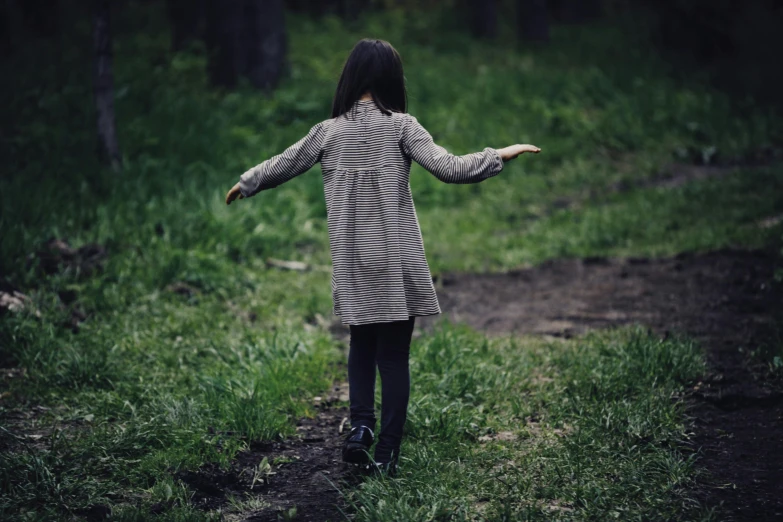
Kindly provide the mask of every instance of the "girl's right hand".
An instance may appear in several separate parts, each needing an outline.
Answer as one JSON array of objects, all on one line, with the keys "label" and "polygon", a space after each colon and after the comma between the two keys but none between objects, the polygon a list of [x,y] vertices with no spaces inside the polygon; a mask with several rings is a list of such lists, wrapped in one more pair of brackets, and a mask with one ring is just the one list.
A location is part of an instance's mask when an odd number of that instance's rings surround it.
[{"label": "girl's right hand", "polygon": [[542,150],[540,148],[533,145],[527,144],[518,144],[510,146],[501,149],[497,149],[497,151],[500,155],[503,161],[509,161],[526,152],[538,153]]},{"label": "girl's right hand", "polygon": [[245,197],[241,193],[239,183],[236,183],[228,192],[226,196],[226,204],[230,206],[230,203],[236,199],[242,199]]}]

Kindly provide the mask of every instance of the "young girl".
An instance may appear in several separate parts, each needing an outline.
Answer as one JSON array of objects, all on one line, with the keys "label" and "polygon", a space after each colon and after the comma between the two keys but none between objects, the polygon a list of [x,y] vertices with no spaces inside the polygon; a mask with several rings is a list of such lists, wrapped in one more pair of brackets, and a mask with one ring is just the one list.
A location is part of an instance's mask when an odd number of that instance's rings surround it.
[{"label": "young girl", "polygon": [[[357,43],[345,63],[333,101],[331,118],[315,125],[305,137],[281,153],[245,172],[226,196],[226,204],[278,186],[311,168],[317,162],[321,163],[327,211],[327,222],[333,268],[332,282],[333,312],[351,327],[348,366],[351,430],[343,445],[344,462],[395,471],[410,395],[409,350],[415,317],[441,313],[425,254],[409,183],[411,160],[415,161],[445,183],[477,183],[500,173],[505,163],[525,152],[539,153],[540,149],[532,145],[513,145],[456,157],[437,145],[416,118],[406,113],[407,98],[401,58],[395,49],[386,41],[365,39]],[[376,364],[382,380],[381,428],[373,459],[369,455],[376,423],[374,404]]]}]

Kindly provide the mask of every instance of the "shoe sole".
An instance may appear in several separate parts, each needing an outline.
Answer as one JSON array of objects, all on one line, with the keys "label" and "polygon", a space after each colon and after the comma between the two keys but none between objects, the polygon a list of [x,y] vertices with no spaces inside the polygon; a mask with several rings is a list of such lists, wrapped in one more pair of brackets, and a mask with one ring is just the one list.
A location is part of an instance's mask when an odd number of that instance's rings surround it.
[{"label": "shoe sole", "polygon": [[345,463],[346,467],[356,473],[365,476],[396,478],[398,470],[396,468],[392,469],[385,468],[374,463],[368,463],[364,464],[356,463]]}]

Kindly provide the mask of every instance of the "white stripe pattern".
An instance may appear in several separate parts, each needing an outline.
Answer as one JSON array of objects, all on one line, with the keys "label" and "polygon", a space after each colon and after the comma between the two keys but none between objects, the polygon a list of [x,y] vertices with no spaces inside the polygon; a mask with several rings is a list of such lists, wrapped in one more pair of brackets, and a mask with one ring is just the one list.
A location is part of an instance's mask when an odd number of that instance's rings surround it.
[{"label": "white stripe pattern", "polygon": [[286,150],[242,174],[240,178],[240,192],[246,197],[277,186],[306,171],[320,160],[326,200],[328,231],[333,268],[332,283],[333,311],[346,324],[354,325],[405,320],[412,316],[425,316],[441,313],[427,262],[409,183],[411,160],[415,161],[445,183],[477,183],[497,174],[503,169],[503,160],[494,148],[486,148],[480,152],[457,157],[434,143],[431,136],[414,117],[404,113],[383,114],[371,100],[359,100],[347,115],[324,121],[314,126],[306,136]]}]

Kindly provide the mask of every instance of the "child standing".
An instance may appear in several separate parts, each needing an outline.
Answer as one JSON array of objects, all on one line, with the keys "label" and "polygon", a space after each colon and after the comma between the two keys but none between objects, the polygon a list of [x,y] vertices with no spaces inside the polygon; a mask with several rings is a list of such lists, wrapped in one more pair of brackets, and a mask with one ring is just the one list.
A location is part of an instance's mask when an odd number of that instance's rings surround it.
[{"label": "child standing", "polygon": [[[477,183],[498,174],[506,162],[523,153],[541,151],[533,145],[514,145],[455,157],[436,144],[416,118],[406,113],[407,99],[401,57],[387,41],[364,39],[357,43],[345,63],[333,101],[331,118],[315,125],[305,137],[281,153],[245,172],[226,196],[226,204],[275,187],[310,169],[317,162],[321,163],[327,211],[327,222],[333,268],[332,282],[333,312],[350,327],[349,376],[351,429],[343,448],[343,460],[352,464],[373,465],[392,471],[396,468],[410,392],[409,351],[415,317],[441,313],[425,254],[409,183],[411,160],[415,161],[445,183]],[[381,428],[373,459],[368,454],[373,443],[376,420],[374,405],[376,364],[382,380]]]}]

